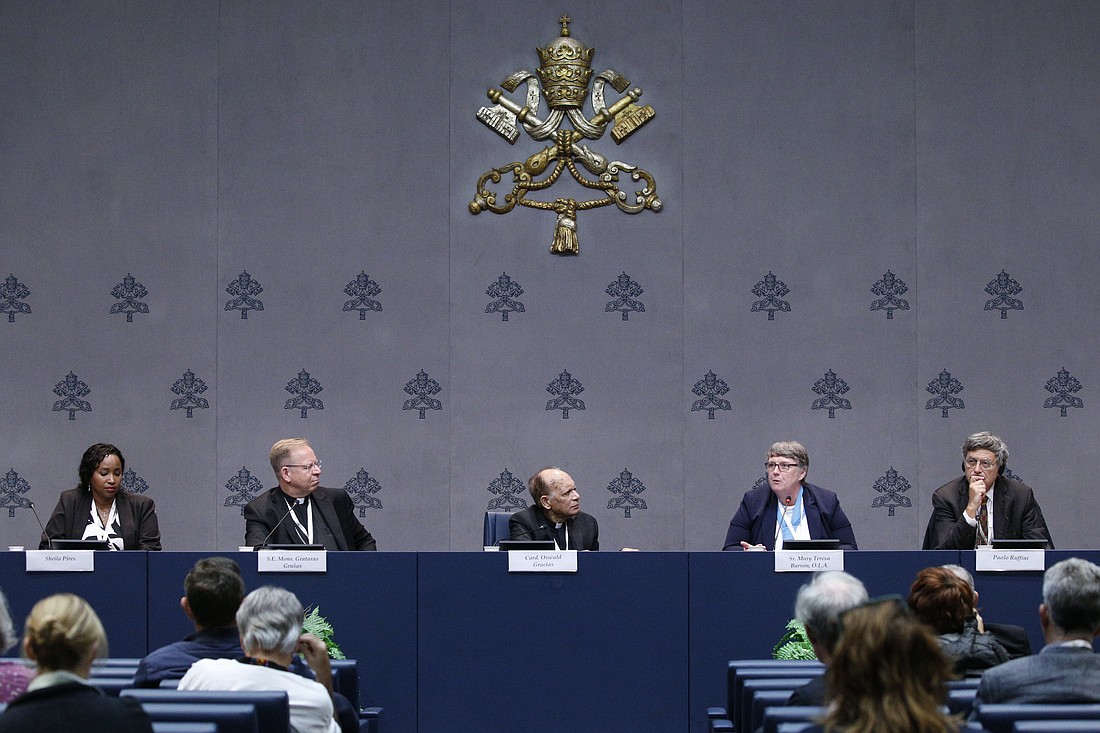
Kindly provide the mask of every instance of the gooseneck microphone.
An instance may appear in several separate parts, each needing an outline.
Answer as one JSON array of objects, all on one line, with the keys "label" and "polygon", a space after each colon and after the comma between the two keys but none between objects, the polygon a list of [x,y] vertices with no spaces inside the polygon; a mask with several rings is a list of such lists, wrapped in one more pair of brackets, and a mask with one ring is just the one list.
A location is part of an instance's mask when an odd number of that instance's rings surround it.
[{"label": "gooseneck microphone", "polygon": [[34,515],[41,528],[43,537],[47,540],[47,549],[53,550],[52,540],[47,533],[36,511],[33,500],[29,502],[29,507]]},{"label": "gooseneck microphone", "polygon": [[278,520],[272,529],[263,540],[262,543],[254,548],[255,550],[259,550],[267,546],[268,542],[273,535],[282,523],[292,512],[292,508],[288,505],[286,513]]},{"label": "gooseneck microphone", "polygon": [[783,521],[786,521],[787,514],[793,504],[791,496],[787,496],[784,500],[783,514],[782,521],[777,521],[777,527],[775,535],[773,538],[773,550],[777,543],[783,526]]},{"label": "gooseneck microphone", "polygon": [[[537,531],[547,529],[546,525],[545,523],[533,528],[527,529],[520,533],[515,537],[501,538],[502,539],[518,540],[523,538],[526,535],[531,535]],[[498,544],[499,544],[500,540],[497,540]]]}]

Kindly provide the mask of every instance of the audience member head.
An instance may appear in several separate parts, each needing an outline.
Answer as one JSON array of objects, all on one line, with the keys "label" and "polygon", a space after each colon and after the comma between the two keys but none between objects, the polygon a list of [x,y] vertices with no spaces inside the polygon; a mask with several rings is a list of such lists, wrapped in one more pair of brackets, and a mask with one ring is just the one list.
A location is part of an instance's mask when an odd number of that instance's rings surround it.
[{"label": "audience member head", "polygon": [[838,617],[840,613],[867,601],[868,595],[863,583],[857,578],[842,571],[827,571],[816,574],[810,582],[803,585],[797,595],[795,606],[795,616],[804,626],[819,660],[826,664],[830,661],[839,634]]},{"label": "audience member head", "polygon": [[87,678],[93,659],[98,655],[103,656],[107,655],[107,641],[104,629],[96,613],[83,598],[69,593],[61,593],[40,600],[33,607],[26,621],[23,651],[26,657],[36,662],[39,672],[69,671]]},{"label": "audience member head", "polygon": [[940,711],[946,692],[946,681],[951,673],[950,664],[928,627],[910,615],[899,597],[873,601],[842,613],[840,617],[840,635],[831,663],[826,672],[826,682],[833,701],[825,717],[826,730],[839,729],[849,733],[943,733],[956,730],[956,724]]},{"label": "audience member head", "polygon": [[1081,558],[1070,558],[1055,564],[1045,571],[1042,590],[1043,602],[1040,607],[1040,617],[1047,643],[1068,639],[1091,639],[1100,633],[1100,567]]},{"label": "audience member head", "polygon": [[908,600],[909,607],[917,618],[931,627],[937,634],[958,633],[962,631],[966,621],[975,616],[974,597],[972,587],[947,568],[937,566],[923,569],[917,575],[910,589]]},{"label": "audience member head", "polygon": [[569,474],[556,467],[545,467],[532,476],[528,482],[528,489],[534,501],[553,522],[564,522],[580,513],[580,496],[575,483]]},{"label": "audience member head", "polygon": [[237,563],[229,558],[215,556],[198,560],[184,579],[185,596],[180,601],[182,607],[199,629],[211,629],[235,625],[236,613],[244,596],[244,583]]},{"label": "audience member head", "polygon": [[294,653],[301,635],[304,619],[304,610],[296,596],[288,590],[274,586],[264,586],[253,591],[244,598],[236,615],[243,650],[251,657],[286,656]]},{"label": "audience member head", "polygon": [[18,641],[7,600],[2,591],[0,591],[0,654],[5,652],[15,645]]}]

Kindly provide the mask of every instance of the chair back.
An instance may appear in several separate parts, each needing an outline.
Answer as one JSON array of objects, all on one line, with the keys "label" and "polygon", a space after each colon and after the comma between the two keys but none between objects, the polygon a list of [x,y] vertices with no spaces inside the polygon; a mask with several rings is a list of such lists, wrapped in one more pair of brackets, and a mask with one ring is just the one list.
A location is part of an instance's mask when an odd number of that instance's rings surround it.
[{"label": "chair back", "polygon": [[511,512],[486,512],[484,517],[483,538],[483,545],[486,547],[496,546],[500,540],[509,538],[509,529],[508,525]]},{"label": "chair back", "polygon": [[1097,733],[1100,729],[1100,720],[1035,720],[1033,721],[1017,721],[1014,725],[1014,733]]},{"label": "chair back", "polygon": [[826,708],[817,706],[786,706],[782,707],[770,707],[765,710],[763,722],[763,733],[777,733],[781,725],[787,723],[809,723],[824,717]]},{"label": "chair back", "polygon": [[135,688],[123,692],[123,696],[132,697],[144,705],[148,703],[166,703],[183,704],[199,707],[215,704],[246,704],[254,707],[259,729],[263,733],[290,733],[290,710],[288,694],[284,691],[224,691]]},{"label": "chair back", "polygon": [[976,719],[989,733],[1013,733],[1013,727],[1019,721],[1062,720],[1100,720],[1100,704],[1051,704],[1022,703],[1018,704],[983,704],[976,708]]},{"label": "chair back", "polygon": [[143,702],[142,707],[153,723],[162,722],[212,722],[216,724],[218,733],[261,733],[257,720],[256,706],[249,704],[217,704],[213,703],[200,705],[176,702]]}]

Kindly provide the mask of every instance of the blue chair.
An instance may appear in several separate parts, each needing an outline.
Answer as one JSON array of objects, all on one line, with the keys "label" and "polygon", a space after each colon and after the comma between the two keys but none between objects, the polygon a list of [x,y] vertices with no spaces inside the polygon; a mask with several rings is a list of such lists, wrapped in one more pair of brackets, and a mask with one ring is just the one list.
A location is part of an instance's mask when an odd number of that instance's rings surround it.
[{"label": "blue chair", "polygon": [[803,733],[814,728],[818,724],[811,722],[785,722],[778,725],[777,733]]},{"label": "blue chair", "polygon": [[768,689],[756,690],[751,698],[750,725],[747,731],[756,731],[762,727],[766,711],[773,708],[785,707],[794,688],[785,688],[781,689]]},{"label": "blue chair", "polygon": [[984,704],[976,707],[976,720],[981,723],[982,727],[991,733],[1012,733],[1014,725],[1020,721],[1075,720],[1100,720],[1100,704]]},{"label": "blue chair", "polygon": [[508,525],[511,514],[510,512],[486,512],[484,517],[483,538],[483,545],[487,547],[496,546],[500,540],[509,538],[509,529]]},{"label": "blue chair", "polygon": [[131,697],[139,701],[143,706],[147,703],[164,703],[183,704],[198,707],[213,704],[247,704],[254,708],[259,730],[263,733],[290,733],[290,708],[288,694],[284,691],[233,691],[181,690],[150,688],[134,688],[122,691],[122,696]]},{"label": "blue chair", "polygon": [[133,687],[133,682],[132,677],[99,677],[94,675],[87,680],[87,682],[99,688],[107,695],[118,697],[122,691]]},{"label": "blue chair", "polygon": [[186,703],[160,702],[143,702],[142,706],[153,723],[164,722],[212,722],[216,724],[218,733],[261,733],[257,720],[256,706],[249,704],[218,704],[212,703],[199,705]]},{"label": "blue chair", "polygon": [[785,706],[783,707],[770,707],[765,710],[763,722],[763,733],[778,733],[780,725],[787,723],[808,723],[822,718],[827,710],[823,707],[813,706]]},{"label": "blue chair", "polygon": [[1014,726],[1014,733],[1097,733],[1100,729],[1100,720],[1032,720],[1030,721],[1017,721]]},{"label": "blue chair", "polygon": [[727,697],[725,710],[718,708],[708,708],[708,718],[726,718],[737,724],[741,694],[741,686],[745,679],[773,677],[804,677],[823,674],[825,668],[820,662],[813,660],[736,659],[728,661],[727,676]]},{"label": "blue chair", "polygon": [[[738,718],[731,718],[743,733],[752,733],[755,729],[753,722],[754,699],[756,695],[764,691],[778,691],[784,694],[782,700],[788,699],[795,689],[809,682],[809,677],[788,677],[780,677],[750,678],[743,681],[739,706]],[[761,708],[761,722],[763,716]]]},{"label": "blue chair", "polygon": [[971,688],[964,688],[948,689],[947,707],[950,714],[959,716],[964,719],[968,717],[973,707],[974,702],[976,698],[976,687]]},{"label": "blue chair", "polygon": [[357,663],[355,659],[333,660],[330,663],[332,674],[334,692],[344,695],[351,703],[355,710],[360,710],[359,676],[357,669]]}]

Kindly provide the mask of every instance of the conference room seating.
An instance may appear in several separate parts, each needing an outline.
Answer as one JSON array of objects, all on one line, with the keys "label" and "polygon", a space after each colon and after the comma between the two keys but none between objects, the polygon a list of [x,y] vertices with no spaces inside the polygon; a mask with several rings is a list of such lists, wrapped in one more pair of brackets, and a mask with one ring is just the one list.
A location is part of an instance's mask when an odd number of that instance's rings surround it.
[{"label": "conference room seating", "polygon": [[810,681],[809,677],[762,677],[744,679],[741,687],[737,718],[731,718],[741,733],[752,733],[762,723],[764,707],[760,707],[755,718],[753,713],[757,708],[756,697],[768,694],[772,705],[783,705],[793,692]]},{"label": "conference room seating", "polygon": [[963,688],[948,689],[947,694],[947,707],[950,714],[959,716],[965,718],[969,716],[976,698],[977,687],[961,687]]},{"label": "conference room seating", "polygon": [[755,690],[748,704],[750,708],[749,724],[745,731],[757,731],[762,727],[767,710],[786,707],[791,694],[796,687],[785,687],[781,689],[765,689]]},{"label": "conference room seating", "polygon": [[763,733],[777,733],[782,724],[801,723],[807,723],[823,718],[826,708],[817,706],[777,706],[770,707],[765,710],[762,726]]},{"label": "conference room seating", "polygon": [[1100,720],[1030,720],[1028,721],[1017,721],[1013,728],[1014,733],[1095,733],[1100,732]]},{"label": "conference room seating", "polygon": [[218,733],[268,733],[259,728],[256,706],[242,703],[223,704],[219,703],[197,704],[173,702],[143,702],[142,706],[153,723],[164,722],[212,722],[216,724]]},{"label": "conference room seating", "polygon": [[173,722],[159,721],[152,724],[153,733],[219,733],[217,724],[213,722]]},{"label": "conference room seating", "polygon": [[1100,704],[1032,704],[985,704],[977,707],[975,718],[988,733],[1012,733],[1018,722],[1027,721],[1050,721],[1057,720],[1100,721]]},{"label": "conference room seating", "polygon": [[288,694],[284,691],[236,691],[178,690],[151,688],[134,688],[122,691],[122,696],[135,698],[144,706],[148,703],[162,703],[188,705],[199,708],[209,705],[226,704],[245,704],[253,706],[260,733],[290,733],[290,708]]},{"label": "conference room seating", "polygon": [[738,730],[744,730],[742,721],[744,717],[742,706],[744,685],[749,680],[786,680],[799,679],[803,680],[789,689],[800,687],[809,677],[822,674],[825,666],[815,660],[738,659],[729,661],[727,665],[727,706],[724,715],[712,715],[721,709],[709,709],[708,714],[712,719],[723,718],[729,719]]},{"label": "conference room seating", "polygon": [[508,525],[511,512],[485,512],[483,530],[483,545],[487,547],[496,546],[500,540],[509,538],[509,529]]}]

